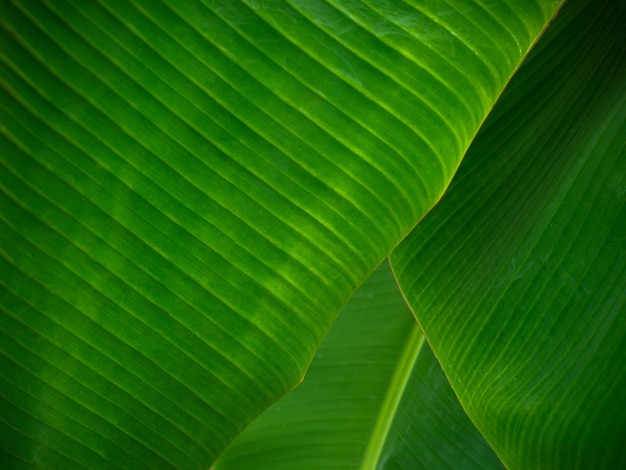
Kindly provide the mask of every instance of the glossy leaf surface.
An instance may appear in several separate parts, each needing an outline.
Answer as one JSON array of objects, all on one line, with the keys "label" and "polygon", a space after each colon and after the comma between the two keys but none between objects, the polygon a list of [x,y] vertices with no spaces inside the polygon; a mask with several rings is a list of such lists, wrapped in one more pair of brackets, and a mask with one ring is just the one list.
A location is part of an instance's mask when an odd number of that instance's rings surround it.
[{"label": "glossy leaf surface", "polygon": [[623,2],[572,2],[566,5],[514,79],[476,139],[444,199],[392,255],[392,264],[404,293],[467,412],[508,468],[525,469],[623,468],[626,464],[626,393],[626,59],[625,9]]},{"label": "glossy leaf surface", "polygon": [[556,8],[554,2],[512,1],[483,6],[478,2],[268,2],[127,0],[123,1],[0,1],[0,9],[0,120],[0,279],[3,461],[19,466],[162,468],[205,468],[255,416],[299,382],[336,314],[366,277],[439,198],[484,117],[519,62]]}]

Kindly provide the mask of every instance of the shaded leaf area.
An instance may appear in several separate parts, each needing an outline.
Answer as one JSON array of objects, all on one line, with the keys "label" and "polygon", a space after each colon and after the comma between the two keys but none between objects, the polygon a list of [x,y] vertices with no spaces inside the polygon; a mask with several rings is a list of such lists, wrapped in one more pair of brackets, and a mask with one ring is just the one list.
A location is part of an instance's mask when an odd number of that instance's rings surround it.
[{"label": "shaded leaf area", "polygon": [[394,414],[392,423],[385,438],[380,454],[375,461],[369,461],[361,468],[372,468],[390,470],[422,469],[427,470],[447,469],[452,470],[461,468],[481,470],[500,469],[504,468],[491,448],[467,416],[428,344],[425,340],[418,355],[414,360],[414,364]]},{"label": "shaded leaf area", "polygon": [[0,192],[1,426],[3,459],[24,465],[147,468],[205,468],[255,416],[299,382],[334,317],[355,290],[442,194],[477,128],[524,53],[553,12],[553,2],[512,1],[484,9],[479,2],[447,3],[335,2],[127,1],[0,1],[0,149]]},{"label": "shaded leaf area", "polygon": [[319,349],[302,384],[266,411],[247,428],[216,463],[215,470],[242,469],[319,469],[323,468],[412,469],[502,468],[493,452],[466,416],[434,357],[425,343],[392,277],[388,264],[384,262],[361,287],[342,311]]},{"label": "shaded leaf area", "polygon": [[623,2],[575,2],[568,3],[513,80],[471,148],[448,192],[441,202],[391,256],[392,265],[404,293],[465,410],[508,468],[623,468],[626,464],[626,281],[626,30],[626,11]]}]

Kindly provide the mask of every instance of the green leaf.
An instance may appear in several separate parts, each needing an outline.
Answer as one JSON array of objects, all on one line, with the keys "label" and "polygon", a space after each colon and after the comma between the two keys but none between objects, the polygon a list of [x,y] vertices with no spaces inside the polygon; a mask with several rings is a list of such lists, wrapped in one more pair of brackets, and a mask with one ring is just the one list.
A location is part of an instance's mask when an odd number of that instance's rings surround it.
[{"label": "green leaf", "polygon": [[626,463],[626,399],[626,78],[626,10],[622,1],[568,3],[512,82],[472,146],[446,196],[392,255],[392,265],[403,291],[464,408],[507,467],[519,469],[554,468],[623,468]]},{"label": "green leaf", "polygon": [[215,470],[242,469],[301,469],[352,468],[371,469],[502,468],[496,456],[466,416],[398,291],[388,266],[384,262],[356,293],[335,322],[312,363],[303,384],[275,404],[248,427],[216,463]]},{"label": "green leaf", "polygon": [[511,1],[483,7],[479,2],[335,2],[129,1],[0,0],[0,120],[0,291],[2,459],[17,466],[162,468],[205,468],[255,416],[299,382],[330,324],[352,293],[440,197],[482,120],[529,47],[557,8],[554,2]]}]

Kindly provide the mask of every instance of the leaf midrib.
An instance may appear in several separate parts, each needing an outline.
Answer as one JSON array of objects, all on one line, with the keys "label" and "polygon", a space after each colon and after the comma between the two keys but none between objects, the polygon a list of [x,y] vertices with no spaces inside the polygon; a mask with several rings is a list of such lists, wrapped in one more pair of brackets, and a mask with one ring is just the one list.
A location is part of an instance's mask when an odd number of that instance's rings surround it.
[{"label": "leaf midrib", "polygon": [[387,440],[388,434],[395,417],[405,390],[424,343],[424,338],[417,325],[414,325],[408,337],[388,388],[366,449],[360,466],[360,470],[372,470],[377,468],[383,448]]}]

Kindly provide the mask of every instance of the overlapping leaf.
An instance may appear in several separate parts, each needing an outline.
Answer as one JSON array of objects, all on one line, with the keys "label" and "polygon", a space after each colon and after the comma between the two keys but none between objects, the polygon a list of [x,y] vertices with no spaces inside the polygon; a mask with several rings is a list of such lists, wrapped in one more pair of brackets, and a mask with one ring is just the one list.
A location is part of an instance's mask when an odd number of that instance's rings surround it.
[{"label": "overlapping leaf", "polygon": [[626,393],[626,60],[625,9],[622,2],[573,1],[567,4],[534,53],[513,80],[469,152],[444,199],[391,257],[401,286],[435,352],[467,412],[509,468],[623,468],[626,463]]},{"label": "overlapping leaf", "polygon": [[341,468],[382,469],[475,469],[503,468],[494,453],[466,416],[443,373],[427,345],[397,288],[388,266],[385,262],[364,284],[345,307],[322,344],[311,365],[303,384],[275,404],[245,430],[214,466],[216,470],[256,468],[260,470]]}]

